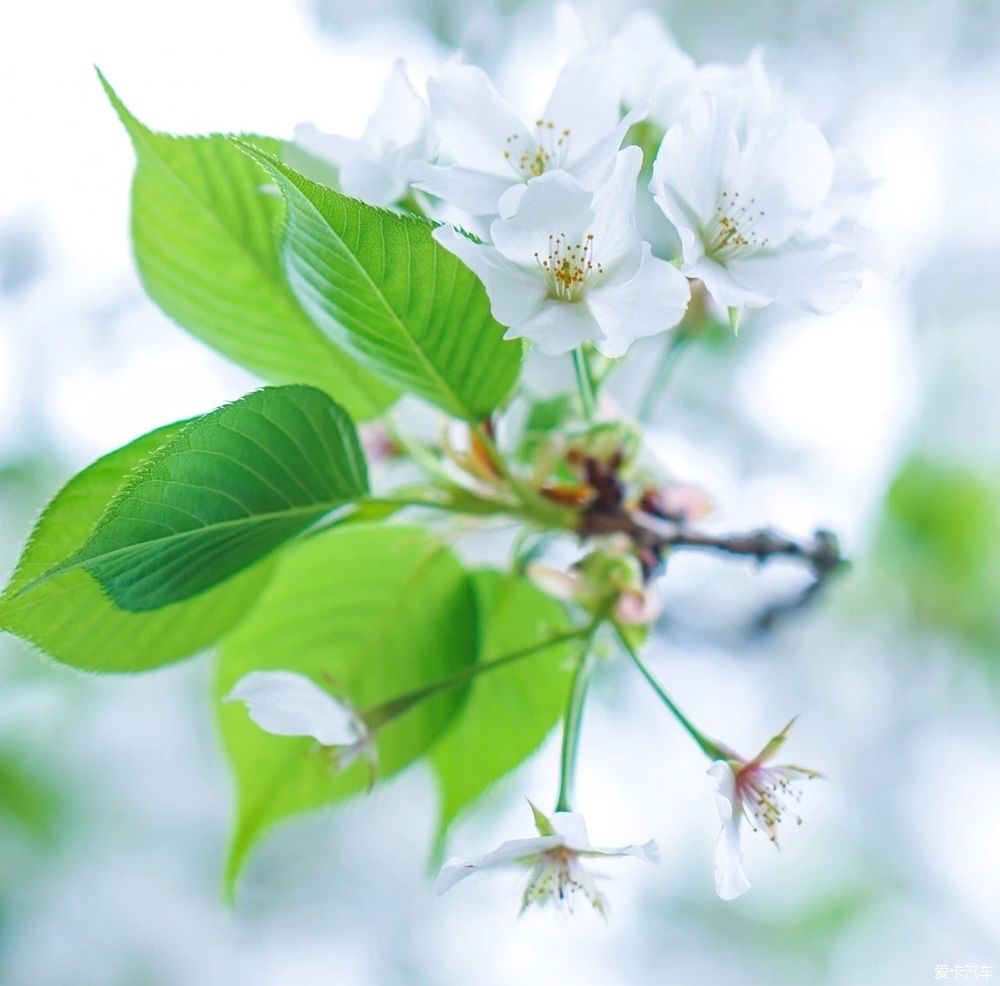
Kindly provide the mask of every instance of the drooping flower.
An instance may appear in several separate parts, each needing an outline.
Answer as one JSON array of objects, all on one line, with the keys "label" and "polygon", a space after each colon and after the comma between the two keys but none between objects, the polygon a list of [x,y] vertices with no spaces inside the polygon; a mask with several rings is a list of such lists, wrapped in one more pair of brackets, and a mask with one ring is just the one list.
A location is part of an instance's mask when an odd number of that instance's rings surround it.
[{"label": "drooping flower", "polygon": [[708,772],[716,784],[716,799],[722,825],[715,849],[714,875],[717,894],[726,901],[740,896],[751,887],[743,869],[740,841],[740,822],[745,817],[753,830],[762,829],[773,843],[777,846],[778,825],[786,816],[801,825],[801,818],[789,808],[788,801],[798,799],[797,782],[821,776],[816,771],[792,765],[768,765],[783,744],[795,719],[769,741],[756,757],[746,760],[726,749],[727,757],[714,762]]},{"label": "drooping flower", "polygon": [[615,848],[595,847],[591,845],[582,816],[575,812],[554,812],[550,818],[531,804],[538,836],[504,842],[493,852],[471,859],[451,859],[442,869],[435,884],[438,894],[443,893],[468,876],[487,870],[507,868],[530,868],[529,880],[522,899],[521,914],[532,905],[544,906],[550,903],[571,912],[579,895],[602,915],[606,915],[608,902],[597,886],[595,875],[584,864],[583,860],[631,856],[651,862],[659,862],[659,852],[655,841]]},{"label": "drooping flower", "polygon": [[410,171],[414,185],[451,203],[472,216],[510,215],[513,205],[503,197],[508,190],[557,169],[573,175],[586,190],[593,191],[608,177],[628,128],[643,116],[644,108],[636,108],[622,118],[620,91],[612,51],[606,47],[579,53],[563,67],[545,110],[529,124],[497,91],[486,74],[478,67],[452,62],[427,84],[433,126],[441,139],[441,149],[451,163],[443,164],[415,163]]},{"label": "drooping flower", "polygon": [[372,737],[359,713],[348,704],[340,701],[299,672],[280,671],[253,671],[241,677],[225,697],[224,702],[243,701],[251,719],[261,728],[275,735],[311,737],[323,748],[332,765],[342,771],[356,760],[364,758],[374,772],[376,753]]},{"label": "drooping flower", "polygon": [[360,138],[350,138],[323,133],[311,124],[300,124],[294,130],[294,142],[305,151],[338,167],[340,186],[344,193],[375,205],[390,205],[403,199],[409,190],[409,172],[412,162],[431,158],[438,142],[431,125],[427,106],[410,84],[402,61],[397,61],[388,77],[379,102]]},{"label": "drooping flower", "polygon": [[450,227],[439,227],[433,234],[440,244],[463,260],[483,281],[496,319],[509,328],[504,338],[528,338],[545,354],[563,354],[590,340],[607,357],[622,357],[634,340],[666,330],[682,319],[689,296],[688,281],[670,263],[654,257],[637,230],[634,213],[636,185],[642,154],[636,146],[619,153],[608,181],[593,195],[566,171],[549,171],[518,189],[512,215],[495,219],[490,228],[492,244],[477,243]]},{"label": "drooping flower", "polygon": [[860,288],[861,259],[829,233],[818,233],[812,223],[831,191],[834,168],[833,152],[818,128],[803,121],[782,102],[768,115],[728,91],[696,95],[678,123],[668,130],[656,159],[650,188],[658,205],[677,230],[682,243],[684,273],[701,280],[718,303],[728,308],[761,307],[775,301],[812,312],[827,313],[846,303]]}]

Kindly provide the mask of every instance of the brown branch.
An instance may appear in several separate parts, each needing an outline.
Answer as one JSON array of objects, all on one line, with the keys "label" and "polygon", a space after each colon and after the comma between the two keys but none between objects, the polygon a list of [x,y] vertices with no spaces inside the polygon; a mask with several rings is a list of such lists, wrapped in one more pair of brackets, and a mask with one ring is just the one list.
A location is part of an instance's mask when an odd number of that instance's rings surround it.
[{"label": "brown branch", "polygon": [[694,530],[685,525],[640,512],[632,513],[623,511],[615,513],[589,512],[582,517],[581,533],[586,536],[624,532],[639,546],[659,553],[669,548],[693,548],[751,557],[762,563],[774,557],[782,556],[805,561],[817,576],[823,575],[838,567],[843,562],[834,534],[825,530],[817,530],[809,543],[801,543],[788,538],[768,527],[740,534],[716,535]]}]

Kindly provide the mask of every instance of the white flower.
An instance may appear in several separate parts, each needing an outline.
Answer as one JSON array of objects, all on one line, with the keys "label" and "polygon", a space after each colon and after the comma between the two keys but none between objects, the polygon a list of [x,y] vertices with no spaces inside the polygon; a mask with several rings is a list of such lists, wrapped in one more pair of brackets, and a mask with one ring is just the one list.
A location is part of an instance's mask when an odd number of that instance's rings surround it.
[{"label": "white flower", "polygon": [[410,173],[416,187],[445,199],[472,216],[510,215],[511,205],[501,200],[507,190],[556,169],[571,173],[584,188],[593,191],[607,178],[628,128],[645,113],[641,107],[621,117],[620,93],[612,52],[606,47],[577,54],[562,70],[546,108],[529,125],[497,91],[485,73],[477,67],[459,63],[449,64],[427,84],[432,120],[450,164],[415,163]]},{"label": "white flower", "polygon": [[582,863],[583,859],[631,856],[651,862],[659,862],[659,852],[655,841],[615,848],[594,847],[590,843],[582,816],[574,812],[555,812],[550,819],[532,804],[538,837],[506,841],[495,851],[473,859],[451,859],[443,868],[434,886],[438,893],[443,893],[468,876],[484,870],[514,867],[531,868],[531,874],[523,896],[521,912],[533,904],[543,906],[551,902],[572,912],[578,893],[604,916],[607,910],[607,901],[596,885],[595,875]]},{"label": "white flower", "polygon": [[722,826],[716,845],[714,871],[717,894],[724,900],[730,900],[743,895],[751,886],[743,870],[739,831],[741,819],[745,816],[753,829],[762,828],[776,846],[778,823],[787,815],[801,825],[801,818],[787,808],[787,798],[798,799],[798,793],[792,786],[795,782],[820,776],[816,771],[791,765],[766,766],[785,741],[794,719],[778,734],[772,738],[756,757],[748,761],[729,751],[731,756],[714,762],[708,772],[716,784],[716,799]]},{"label": "white flower", "polygon": [[365,758],[374,771],[375,749],[371,736],[360,715],[351,707],[335,698],[304,675],[287,671],[253,671],[241,677],[225,697],[226,702],[242,701],[251,719],[261,728],[275,735],[312,737],[326,750],[332,764],[339,770],[345,769],[358,758]]},{"label": "white flower", "polygon": [[650,246],[641,240],[634,218],[636,180],[641,164],[641,150],[633,146],[618,154],[610,179],[593,195],[565,171],[548,172],[518,189],[513,214],[490,224],[492,245],[477,243],[450,227],[439,227],[433,234],[440,244],[463,260],[484,282],[495,318],[509,328],[504,338],[529,338],[545,354],[565,353],[590,340],[607,357],[621,357],[635,339],[668,329],[682,318],[689,296],[688,282],[671,264],[652,256]]},{"label": "white flower", "polygon": [[433,155],[438,141],[430,125],[427,106],[413,90],[401,61],[397,61],[388,78],[379,102],[361,137],[356,139],[325,134],[311,124],[300,124],[294,130],[294,141],[303,150],[338,167],[340,187],[344,193],[375,205],[390,205],[404,198],[409,188],[409,169],[414,161],[427,159]]},{"label": "white flower", "polygon": [[760,307],[776,301],[817,313],[830,312],[848,301],[860,287],[861,259],[829,235],[817,235],[811,224],[830,193],[834,170],[834,157],[821,131],[802,121],[784,106],[764,117],[729,92],[698,94],[678,123],[668,130],[656,160],[650,188],[660,208],[677,229],[682,243],[684,272],[701,280],[718,303],[729,308]]}]

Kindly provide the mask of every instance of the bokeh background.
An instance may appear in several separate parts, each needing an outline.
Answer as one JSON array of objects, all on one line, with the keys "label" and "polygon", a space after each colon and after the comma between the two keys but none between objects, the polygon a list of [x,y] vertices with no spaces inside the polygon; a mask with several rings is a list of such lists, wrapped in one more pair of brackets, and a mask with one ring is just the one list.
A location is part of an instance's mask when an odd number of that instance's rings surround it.
[{"label": "bokeh background", "polygon": [[[772,522],[800,536],[823,524],[838,530],[854,567],[810,610],[751,640],[743,633],[748,613],[801,585],[797,571],[678,557],[665,580],[666,612],[651,651],[654,666],[702,727],[749,754],[796,712],[793,758],[827,774],[806,791],[804,826],[787,831],[779,854],[762,837],[746,846],[752,893],[729,905],[714,897],[710,862],[718,822],[703,760],[626,667],[607,666],[587,715],[578,795],[596,842],[659,840],[664,858],[658,869],[625,861],[613,871],[611,920],[538,914],[516,919],[520,885],[515,877],[466,884],[438,901],[427,877],[435,798],[429,776],[415,768],[364,800],[290,824],[268,840],[249,866],[235,909],[224,907],[219,888],[232,788],[213,732],[207,657],[137,678],[93,678],[44,663],[14,639],[0,639],[0,981],[7,986],[366,986],[535,983],[664,986],[708,983],[912,986],[934,981],[938,965],[1000,972],[1000,477],[1000,126],[1000,6],[990,0],[678,1],[651,5],[699,61],[740,61],[758,44],[805,110],[881,178],[867,222],[881,233],[894,275],[872,274],[854,303],[831,318],[752,317],[736,342],[720,337],[684,354],[661,404],[650,439],[672,471],[712,492],[718,529]],[[93,458],[156,425],[208,409],[253,387],[254,380],[172,326],[143,296],[130,262],[126,220],[132,153],[91,72],[96,61],[139,116],[158,128],[183,132],[244,129],[284,136],[303,119],[342,134],[359,133],[392,60],[404,54],[419,80],[456,45],[497,74],[503,88],[529,105],[543,99],[564,51],[567,19],[548,3],[429,0],[147,0],[5,4],[0,29],[0,574],[10,570],[36,512],[62,481]],[[558,759],[553,743],[456,828],[451,848],[473,854],[525,829],[523,794],[547,801]],[[629,4],[608,0],[575,8],[594,41],[619,24]],[[613,386],[626,401],[656,349],[646,345]]]}]

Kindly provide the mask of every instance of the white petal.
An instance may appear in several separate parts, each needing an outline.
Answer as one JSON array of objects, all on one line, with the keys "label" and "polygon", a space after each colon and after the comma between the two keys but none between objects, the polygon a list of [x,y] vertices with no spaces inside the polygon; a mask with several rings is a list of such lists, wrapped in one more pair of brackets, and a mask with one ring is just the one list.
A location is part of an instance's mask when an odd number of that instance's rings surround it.
[{"label": "white petal", "polygon": [[379,102],[366,127],[364,135],[365,140],[374,145],[400,146],[417,142],[429,125],[429,115],[427,107],[414,90],[406,74],[403,61],[397,59],[386,82]]},{"label": "white petal", "polygon": [[818,126],[793,118],[784,120],[780,126],[761,140],[748,154],[748,165],[752,170],[752,183],[762,187],[770,176],[778,176],[785,193],[785,208],[807,213],[817,208],[830,191],[834,172],[834,156],[826,139]]},{"label": "white petal", "polygon": [[598,190],[604,182],[611,171],[622,143],[630,127],[645,118],[647,110],[644,104],[630,110],[607,135],[595,142],[585,155],[578,159],[571,160],[566,167],[587,189]]},{"label": "white petal", "polygon": [[504,339],[527,338],[545,355],[559,355],[570,351],[587,341],[597,341],[601,336],[601,329],[584,303],[548,299],[543,302],[538,313],[526,321],[511,324]]},{"label": "white petal", "polygon": [[584,855],[595,857],[620,857],[631,856],[649,862],[658,864],[661,858],[659,848],[655,840],[650,840],[640,845],[630,845],[619,847],[594,847]]},{"label": "white petal", "polygon": [[670,263],[652,256],[650,246],[643,243],[641,264],[635,275],[626,282],[597,288],[588,294],[588,305],[602,332],[602,338],[596,341],[597,348],[606,356],[616,358],[624,355],[633,341],[668,329],[677,324],[683,316],[689,300],[690,290],[687,278]]},{"label": "white petal", "polygon": [[764,291],[762,286],[749,286],[736,280],[731,270],[707,256],[703,256],[694,263],[685,263],[683,269],[687,275],[702,280],[709,293],[720,306],[727,308],[757,308],[762,307],[773,301],[776,296],[773,291]]},{"label": "white petal", "polygon": [[642,151],[633,145],[617,154],[611,174],[607,181],[593,196],[594,219],[589,231],[593,234],[595,258],[609,271],[625,258],[630,258],[635,265],[639,260],[638,246],[640,239],[635,220],[636,181],[642,164]]},{"label": "white petal", "polygon": [[770,296],[784,304],[819,314],[827,314],[846,304],[860,289],[862,277],[862,266],[859,256],[828,244],[796,247],[793,243],[786,249],[742,259],[734,258],[728,265],[734,279],[753,291]]},{"label": "white petal", "polygon": [[606,45],[595,50],[582,52],[571,59],[562,69],[542,118],[544,128],[551,122],[556,136],[569,129],[567,162],[579,160],[599,141],[615,130],[620,117],[621,95],[613,50]]},{"label": "white petal", "polygon": [[591,207],[593,196],[566,172],[552,171],[528,182],[517,203],[517,210],[512,216],[495,220],[491,226],[491,239],[498,250],[509,259],[521,264],[537,264],[536,253],[543,259],[548,257],[551,249],[550,239],[564,235],[571,245],[581,242],[594,225],[594,213]]},{"label": "white petal", "polygon": [[494,317],[502,324],[512,327],[526,323],[542,309],[547,289],[544,280],[535,270],[527,270],[508,260],[490,245],[476,243],[449,226],[439,226],[432,233],[439,244],[461,259],[482,281],[489,296]]},{"label": "white petal", "polygon": [[714,782],[716,790],[716,802],[721,822],[725,824],[732,820],[739,815],[738,798],[736,791],[736,777],[730,764],[724,760],[717,760],[711,766],[707,772]]},{"label": "white petal", "polygon": [[352,744],[359,739],[352,710],[315,684],[312,680],[300,674],[286,671],[255,671],[242,676],[225,698],[226,702],[241,701],[246,704],[249,715],[258,726],[270,733],[285,736],[311,736],[325,746]]},{"label": "white petal", "polygon": [[562,840],[560,836],[547,836],[507,841],[491,853],[469,859],[453,858],[444,865],[435,882],[435,889],[440,895],[465,878],[479,871],[514,866],[530,865],[536,861],[544,852],[561,844]]},{"label": "white petal", "polygon": [[407,186],[406,180],[401,180],[389,170],[383,160],[365,156],[352,158],[344,162],[340,170],[340,187],[345,194],[373,205],[385,206],[396,202],[406,194]]},{"label": "white petal", "polygon": [[563,839],[565,845],[570,849],[581,852],[592,849],[588,836],[585,822],[583,816],[577,812],[567,811],[558,811],[553,813],[550,820],[555,830]]},{"label": "white petal", "polygon": [[523,182],[519,182],[507,188],[500,197],[497,206],[497,213],[500,219],[509,219],[516,213],[520,205],[520,202],[527,190],[527,183]]},{"label": "white petal", "polygon": [[720,93],[738,96],[743,109],[744,122],[753,131],[749,136],[760,136],[755,130],[759,122],[764,121],[780,108],[782,97],[780,92],[768,76],[763,59],[763,50],[758,47],[753,50],[744,63],[737,65],[710,63],[699,67],[692,83],[691,92]]},{"label": "white petal", "polygon": [[410,168],[410,179],[415,187],[445,200],[473,216],[488,216],[498,212],[498,202],[505,191],[511,187],[511,178],[456,165],[434,165],[421,161],[414,161]]},{"label": "white petal", "polygon": [[624,102],[632,107],[648,99],[652,101],[651,116],[664,127],[674,121],[683,95],[688,91],[695,72],[695,63],[679,46],[663,25],[659,17],[646,10],[639,10],[629,15],[614,40],[617,49],[624,86]]},{"label": "white petal", "polygon": [[310,123],[302,123],[295,126],[293,133],[293,142],[311,155],[339,166],[345,161],[367,149],[364,141],[325,133]]},{"label": "white petal", "polygon": [[526,145],[532,140],[523,122],[513,108],[499,94],[485,73],[479,67],[453,63],[445,66],[439,75],[428,82],[428,92],[433,125],[449,155],[458,165],[502,176],[514,175],[503,153],[508,149],[508,138],[515,137]]},{"label": "white petal", "polygon": [[716,785],[716,802],[722,825],[715,847],[714,872],[716,890],[721,899],[730,900],[742,895],[751,887],[742,868],[742,854],[739,835],[739,824],[742,810],[736,790],[736,779],[732,768],[728,762],[720,760],[713,763],[707,772]]},{"label": "white petal", "polygon": [[742,854],[738,826],[735,821],[722,825],[716,844],[714,859],[714,876],[716,891],[719,897],[724,900],[732,900],[744,894],[750,889],[751,885],[742,867]]},{"label": "white petal", "polygon": [[669,129],[662,143],[655,162],[650,187],[655,199],[674,226],[697,230],[713,216],[724,182],[731,174],[739,153],[736,132],[739,103],[734,97],[711,94],[701,94],[692,100],[679,122]]}]

